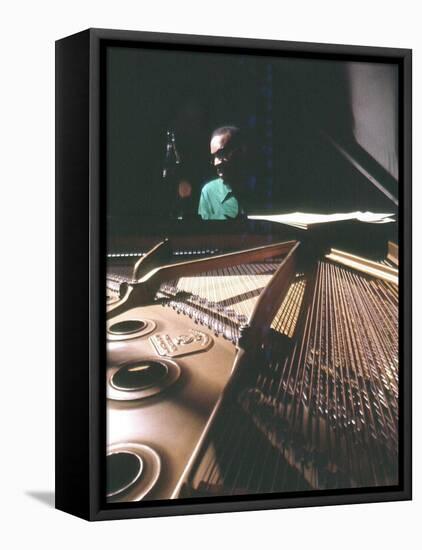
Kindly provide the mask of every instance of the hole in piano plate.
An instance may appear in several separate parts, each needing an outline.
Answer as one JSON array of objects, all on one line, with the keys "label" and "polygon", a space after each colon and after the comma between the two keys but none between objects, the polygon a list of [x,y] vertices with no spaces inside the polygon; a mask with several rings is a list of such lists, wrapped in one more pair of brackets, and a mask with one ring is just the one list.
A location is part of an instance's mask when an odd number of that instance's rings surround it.
[{"label": "hole in piano plate", "polygon": [[113,497],[133,487],[142,474],[143,468],[143,460],[138,454],[128,451],[119,451],[107,455],[107,497]]},{"label": "hole in piano plate", "polygon": [[159,385],[164,381],[168,374],[168,368],[166,364],[156,361],[137,361],[123,366],[112,375],[110,382],[114,388],[124,391],[132,391],[145,389],[154,386]]},{"label": "hole in piano plate", "polygon": [[123,321],[117,322],[109,326],[108,330],[111,334],[118,335],[123,335],[132,334],[144,330],[147,325],[146,321],[138,320],[127,320]]},{"label": "hole in piano plate", "polygon": [[145,336],[154,331],[156,327],[156,323],[148,319],[144,319],[128,318],[130,319],[113,320],[109,320],[106,325],[107,329],[107,338],[109,342],[122,341]]},{"label": "hole in piano plate", "polygon": [[108,446],[107,450],[106,463],[107,474],[105,490],[108,502],[125,502],[138,501],[144,498],[155,486],[160,476],[161,470],[161,459],[157,452],[146,444],[131,442],[124,443],[118,443]]}]

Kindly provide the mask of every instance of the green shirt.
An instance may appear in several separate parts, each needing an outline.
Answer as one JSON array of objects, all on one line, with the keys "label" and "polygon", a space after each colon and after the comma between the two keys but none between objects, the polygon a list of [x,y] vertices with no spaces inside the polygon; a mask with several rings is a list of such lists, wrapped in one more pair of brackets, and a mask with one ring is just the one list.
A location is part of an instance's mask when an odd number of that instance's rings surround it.
[{"label": "green shirt", "polygon": [[218,220],[233,219],[237,217],[240,210],[239,203],[230,186],[224,182],[220,177],[205,184],[201,192],[200,200],[198,210],[198,214],[205,220]]}]

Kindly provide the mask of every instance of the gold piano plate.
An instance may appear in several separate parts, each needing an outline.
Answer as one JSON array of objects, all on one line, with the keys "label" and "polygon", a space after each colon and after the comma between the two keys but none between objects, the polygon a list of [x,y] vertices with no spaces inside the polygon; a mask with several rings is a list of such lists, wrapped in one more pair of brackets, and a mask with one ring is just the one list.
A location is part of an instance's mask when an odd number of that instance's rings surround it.
[{"label": "gold piano plate", "polygon": [[194,329],[191,329],[180,334],[179,332],[169,333],[158,333],[153,335],[149,339],[157,353],[161,356],[171,357],[175,357],[207,351],[211,346],[213,342],[212,337],[202,331]]}]

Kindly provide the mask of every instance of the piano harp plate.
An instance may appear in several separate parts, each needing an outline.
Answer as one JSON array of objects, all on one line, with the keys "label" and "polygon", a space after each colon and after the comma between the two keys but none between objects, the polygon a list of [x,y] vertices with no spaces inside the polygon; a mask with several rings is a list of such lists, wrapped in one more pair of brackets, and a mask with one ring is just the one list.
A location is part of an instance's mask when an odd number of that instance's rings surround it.
[{"label": "piano harp plate", "polygon": [[[119,307],[118,313],[108,317],[107,366],[107,437],[108,453],[117,446],[130,449],[135,445],[144,445],[157,454],[160,460],[160,473],[155,484],[146,492],[133,490],[123,491],[113,501],[127,501],[140,494],[146,499],[168,499],[174,497],[177,487],[201,440],[243,353],[238,342],[241,332],[239,325],[250,323],[250,330],[259,330],[259,338],[263,332],[261,325],[270,311],[267,330],[274,316],[272,309],[279,311],[281,303],[288,292],[294,274],[293,263],[298,243],[290,242],[220,256],[207,260],[189,261],[168,270],[172,277],[169,282],[162,274],[160,268],[152,270],[159,275],[159,284],[151,280],[149,275],[143,278],[149,282],[148,291],[154,287],[153,299],[138,305],[133,300],[130,308]],[[155,382],[150,380],[143,386],[120,390],[116,378],[126,380],[127,375],[135,380],[152,366],[158,367],[161,378]],[[137,337],[133,332],[119,337],[112,329],[134,321],[144,321]],[[199,298],[192,300],[192,285],[196,286]],[[271,297],[264,295],[270,286],[276,293]],[[206,266],[206,273],[198,268],[198,262]],[[222,309],[216,301],[216,295],[224,305]],[[139,293],[143,297],[151,294]]]},{"label": "piano harp plate", "polygon": [[[189,333],[192,328],[196,328],[208,335],[212,345],[206,351],[195,354],[188,354],[174,359],[180,370],[180,375],[177,380],[155,396],[131,401],[108,400],[107,411],[107,441],[111,444],[128,442],[147,444],[159,454],[161,461],[161,471],[156,486],[152,488],[149,499],[169,499],[200,436],[208,419],[230,376],[236,354],[236,349],[233,344],[221,337],[217,337],[206,327],[195,325],[188,317],[178,314],[170,308],[163,308],[160,304],[133,309],[115,318],[115,322],[147,317],[155,323],[157,332],[167,334],[177,332],[182,336]],[[143,360],[160,360],[161,356],[156,353],[148,335],[127,341],[108,343],[108,353],[107,385],[109,388],[111,378],[121,364]]]}]

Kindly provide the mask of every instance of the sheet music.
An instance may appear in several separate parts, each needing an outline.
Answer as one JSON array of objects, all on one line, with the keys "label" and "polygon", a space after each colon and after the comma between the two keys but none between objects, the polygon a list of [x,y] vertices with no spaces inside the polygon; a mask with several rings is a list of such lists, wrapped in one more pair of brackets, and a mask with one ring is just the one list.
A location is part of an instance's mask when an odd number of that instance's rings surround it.
[{"label": "sheet music", "polygon": [[367,211],[365,212],[358,211],[349,213],[342,213],[322,214],[314,213],[296,212],[285,214],[257,215],[249,215],[247,219],[256,220],[263,220],[281,223],[304,229],[307,229],[310,225],[335,222],[339,221],[356,220],[366,223],[373,223],[380,224],[394,222],[393,213],[375,213]]}]

